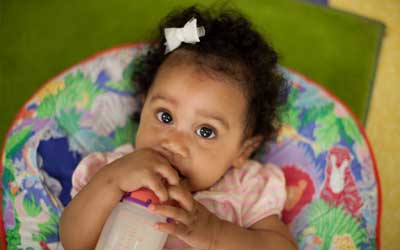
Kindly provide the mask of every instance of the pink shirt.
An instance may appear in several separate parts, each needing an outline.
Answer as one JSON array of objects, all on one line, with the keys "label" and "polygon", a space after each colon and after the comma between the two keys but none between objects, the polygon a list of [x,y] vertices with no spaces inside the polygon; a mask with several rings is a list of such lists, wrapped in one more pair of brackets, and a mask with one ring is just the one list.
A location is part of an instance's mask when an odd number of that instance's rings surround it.
[{"label": "pink shirt", "polygon": [[[219,181],[207,190],[198,192],[194,194],[194,199],[201,203],[211,212],[220,218],[231,222],[243,227],[248,228],[258,221],[272,215],[278,215],[280,218],[286,199],[286,194],[284,174],[278,167],[271,164],[262,165],[261,163],[252,160],[248,160],[241,168],[230,168]],[[85,186],[98,170],[115,160],[133,151],[132,145],[126,144],[121,146],[112,152],[97,153],[92,153],[85,157],[79,164],[75,170],[72,177],[72,186],[71,197],[75,196],[77,192]],[[163,250],[171,250],[192,249],[182,241],[172,236],[169,236]]]}]

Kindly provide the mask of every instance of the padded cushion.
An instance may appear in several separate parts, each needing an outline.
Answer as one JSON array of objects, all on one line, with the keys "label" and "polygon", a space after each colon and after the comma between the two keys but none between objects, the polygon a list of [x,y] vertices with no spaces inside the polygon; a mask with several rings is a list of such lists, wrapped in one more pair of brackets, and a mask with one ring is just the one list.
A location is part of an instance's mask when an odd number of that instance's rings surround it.
[{"label": "padded cushion", "polygon": [[[63,208],[70,201],[71,174],[81,158],[93,151],[109,151],[122,144],[134,141],[137,124],[131,117],[139,109],[134,87],[130,82],[130,75],[139,57],[149,47],[145,42],[111,49],[94,56],[65,71],[48,82],[25,104],[18,114],[7,136],[5,147],[2,153],[2,183],[3,191],[2,216],[8,249],[41,249],[46,246],[53,250],[60,246],[58,235],[58,221]],[[362,128],[343,104],[323,88],[295,72],[281,68],[291,85],[288,106],[283,118],[285,122],[276,140],[259,151],[255,158],[263,162],[271,162],[283,168],[287,181],[288,200],[282,217],[298,241],[301,249],[375,249],[379,227],[380,195],[375,163],[372,152]]]}]

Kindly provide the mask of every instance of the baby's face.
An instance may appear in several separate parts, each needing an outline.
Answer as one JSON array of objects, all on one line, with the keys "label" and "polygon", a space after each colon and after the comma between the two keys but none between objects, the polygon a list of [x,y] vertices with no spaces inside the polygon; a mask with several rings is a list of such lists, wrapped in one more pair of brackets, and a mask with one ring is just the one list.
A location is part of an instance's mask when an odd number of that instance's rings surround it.
[{"label": "baby's face", "polygon": [[164,155],[186,180],[192,192],[208,188],[218,181],[239,157],[243,149],[241,142],[244,129],[244,121],[247,108],[246,100],[238,86],[210,76],[193,63],[185,64],[181,63],[170,65],[166,62],[160,67],[152,86],[148,93],[142,110],[139,128],[137,133],[136,148],[152,148]]}]

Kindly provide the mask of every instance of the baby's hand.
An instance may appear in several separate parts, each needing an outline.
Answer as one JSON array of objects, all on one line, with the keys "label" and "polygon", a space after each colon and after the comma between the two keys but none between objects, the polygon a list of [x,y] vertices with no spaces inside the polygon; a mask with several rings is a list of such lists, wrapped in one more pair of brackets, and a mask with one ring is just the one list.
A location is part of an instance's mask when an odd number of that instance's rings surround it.
[{"label": "baby's hand", "polygon": [[200,203],[193,199],[192,194],[180,185],[178,186],[170,186],[168,190],[170,199],[177,201],[180,205],[174,206],[165,204],[155,205],[150,205],[149,210],[150,212],[174,219],[169,223],[157,223],[154,225],[156,229],[173,235],[185,242],[192,247],[198,249],[211,249],[214,240],[219,232],[221,220]]},{"label": "baby's hand", "polygon": [[177,185],[179,182],[179,176],[177,172],[163,156],[157,152],[151,149],[138,149],[132,153],[128,154],[112,163],[108,169],[114,178],[114,180],[118,187],[123,192],[130,192],[138,189],[142,187],[146,187],[152,190],[157,195],[161,202],[168,200],[168,191],[164,181],[166,180],[170,185]]}]

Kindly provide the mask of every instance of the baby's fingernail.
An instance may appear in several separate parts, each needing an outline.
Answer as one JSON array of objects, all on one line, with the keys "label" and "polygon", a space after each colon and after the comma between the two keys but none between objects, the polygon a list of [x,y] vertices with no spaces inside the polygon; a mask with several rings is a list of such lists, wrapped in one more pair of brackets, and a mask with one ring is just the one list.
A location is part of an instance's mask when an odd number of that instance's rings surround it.
[{"label": "baby's fingernail", "polygon": [[148,206],[148,208],[149,210],[154,211],[155,211],[155,205],[151,204]]},{"label": "baby's fingernail", "polygon": [[170,218],[167,218],[166,222],[167,220],[167,223],[174,223],[174,219]]}]

